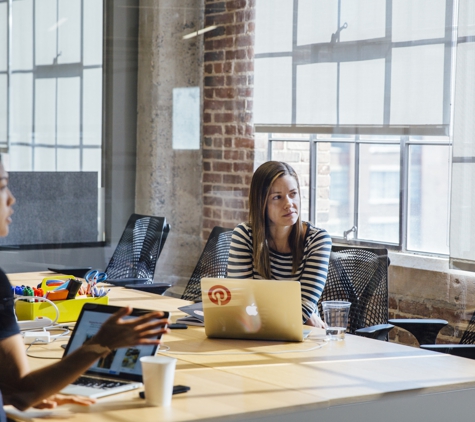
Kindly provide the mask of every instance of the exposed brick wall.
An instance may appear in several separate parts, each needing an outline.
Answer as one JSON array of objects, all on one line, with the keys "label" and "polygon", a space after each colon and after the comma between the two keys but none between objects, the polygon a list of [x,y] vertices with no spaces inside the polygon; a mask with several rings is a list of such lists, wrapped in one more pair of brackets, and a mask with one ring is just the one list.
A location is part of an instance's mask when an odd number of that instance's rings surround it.
[{"label": "exposed brick wall", "polygon": [[203,238],[207,239],[212,228],[217,225],[231,227],[247,219],[247,205],[248,190],[254,167],[254,132],[252,122],[254,54],[254,0],[239,0],[221,1],[205,0],[205,26],[217,25],[216,29],[205,34],[204,53],[203,153]]}]

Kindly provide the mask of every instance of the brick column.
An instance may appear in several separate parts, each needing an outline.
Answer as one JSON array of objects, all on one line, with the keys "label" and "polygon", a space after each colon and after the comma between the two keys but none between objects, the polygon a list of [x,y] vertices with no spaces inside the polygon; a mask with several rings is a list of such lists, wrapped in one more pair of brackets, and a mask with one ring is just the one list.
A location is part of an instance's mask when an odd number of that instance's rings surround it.
[{"label": "brick column", "polygon": [[205,34],[204,57],[203,154],[203,238],[207,239],[212,228],[217,225],[233,228],[237,223],[247,220],[248,210],[248,190],[254,167],[254,132],[252,122],[254,35],[254,0],[241,0],[221,1],[205,0],[205,27],[214,25],[218,28]]}]

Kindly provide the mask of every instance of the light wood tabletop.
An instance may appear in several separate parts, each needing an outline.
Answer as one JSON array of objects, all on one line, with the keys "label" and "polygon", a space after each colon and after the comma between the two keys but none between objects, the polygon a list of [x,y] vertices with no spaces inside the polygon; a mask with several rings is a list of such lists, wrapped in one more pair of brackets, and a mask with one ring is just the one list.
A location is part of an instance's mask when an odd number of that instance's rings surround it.
[{"label": "light wood tabletop", "polygon": [[[215,420],[304,421],[308,420],[329,421],[359,420],[370,421],[430,420],[442,421],[459,412],[475,412],[475,403],[470,398],[475,392],[475,361],[401,345],[349,335],[341,342],[327,342],[323,330],[315,329],[306,341],[299,343],[214,339],[206,338],[203,327],[190,327],[185,330],[174,330],[163,338],[163,343],[158,353],[177,358],[175,384],[190,385],[191,391],[173,397],[172,404],[169,408],[149,407],[138,396],[138,390],[102,399],[88,408],[70,407],[73,421],[204,421]],[[171,311],[174,319],[180,314],[177,307],[189,303],[178,299],[115,287],[111,292],[111,304]],[[29,354],[39,357],[61,357],[60,343],[30,347]],[[40,275],[24,275],[10,275],[11,282],[35,283]],[[54,361],[30,357],[31,367],[36,368]]]}]

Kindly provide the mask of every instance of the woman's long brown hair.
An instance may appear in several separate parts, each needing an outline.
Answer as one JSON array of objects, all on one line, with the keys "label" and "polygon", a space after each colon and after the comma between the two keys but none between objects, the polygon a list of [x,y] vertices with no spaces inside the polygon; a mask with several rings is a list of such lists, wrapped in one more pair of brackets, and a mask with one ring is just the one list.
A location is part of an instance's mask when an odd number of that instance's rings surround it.
[{"label": "woman's long brown hair", "polygon": [[[272,161],[268,161],[260,166],[255,172],[252,179],[249,196],[249,224],[252,230],[253,242],[253,255],[254,265],[258,273],[265,279],[270,279],[271,275],[271,271],[268,242],[267,241],[270,237],[269,223],[267,215],[267,203],[271,187],[278,178],[288,175],[294,177],[297,183],[299,198],[300,200],[300,187],[297,174],[291,166],[284,162]],[[289,238],[289,244],[292,255],[292,273],[296,273],[300,265],[302,259],[304,246],[304,238],[303,227],[300,215],[300,203],[299,205],[299,213],[297,222],[293,226]]]}]

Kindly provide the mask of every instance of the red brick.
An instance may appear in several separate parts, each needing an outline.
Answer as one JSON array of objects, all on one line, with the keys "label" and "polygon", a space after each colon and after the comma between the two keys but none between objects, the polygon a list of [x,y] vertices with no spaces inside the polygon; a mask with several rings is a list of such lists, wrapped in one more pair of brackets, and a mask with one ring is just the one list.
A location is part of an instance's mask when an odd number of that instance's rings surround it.
[{"label": "red brick", "polygon": [[212,217],[214,210],[213,208],[209,207],[203,207],[203,216],[204,218],[208,218]]},{"label": "red brick", "polygon": [[235,22],[235,14],[233,13],[221,13],[223,14],[219,14],[209,15],[205,17],[205,27],[214,25],[218,26],[220,25],[231,24]]},{"label": "red brick", "polygon": [[226,12],[227,8],[226,2],[223,1],[210,3],[209,0],[206,4],[205,8],[205,12],[208,16],[210,14],[221,13]]},{"label": "red brick", "polygon": [[207,99],[213,99],[214,97],[214,88],[204,88],[204,98]]},{"label": "red brick", "polygon": [[236,46],[237,48],[244,47],[248,47],[253,45],[253,36],[251,35],[245,34],[247,35],[238,35],[236,38]]},{"label": "red brick", "polygon": [[425,303],[416,302],[408,300],[401,300],[399,303],[399,308],[400,312],[405,313],[412,315],[416,317],[430,317],[430,311]]},{"label": "red brick", "polygon": [[208,184],[203,184],[203,193],[206,194],[210,194],[212,191],[212,185]]},{"label": "red brick", "polygon": [[212,145],[212,138],[208,137],[204,137],[204,145],[202,146],[207,147],[213,146]]},{"label": "red brick", "polygon": [[225,132],[224,130],[225,135],[235,135],[237,131],[236,128],[236,126],[232,125],[225,125]]},{"label": "red brick", "polygon": [[213,125],[204,125],[203,128],[203,134],[205,135],[209,135],[222,134],[222,128],[221,126]]},{"label": "red brick", "polygon": [[234,66],[232,65],[235,63],[228,61],[223,64],[223,72],[226,73],[232,73],[233,71]]},{"label": "red brick", "polygon": [[214,196],[208,195],[204,195],[203,197],[203,201],[204,205],[214,206],[218,206],[221,207],[223,203],[222,198]]},{"label": "red brick", "polygon": [[244,23],[238,23],[234,25],[230,25],[226,26],[225,31],[226,35],[229,36],[230,36],[238,34],[242,34],[246,33],[246,24]]},{"label": "red brick", "polygon": [[237,90],[237,95],[240,97],[252,97],[253,95],[253,88],[251,87],[243,87],[245,88],[238,87]]},{"label": "red brick", "polygon": [[253,148],[254,146],[254,139],[250,138],[236,138],[234,141],[234,146],[237,148]]},{"label": "red brick", "polygon": [[208,162],[204,161],[203,164],[203,171],[206,172],[211,171],[211,164]]},{"label": "red brick", "polygon": [[224,206],[228,208],[237,209],[242,209],[244,208],[244,204],[243,200],[237,199],[225,199],[224,202]]},{"label": "red brick", "polygon": [[247,5],[247,1],[245,0],[231,0],[233,1],[228,1],[226,4],[226,9],[229,11],[233,11],[245,8]]},{"label": "red brick", "polygon": [[242,180],[242,176],[238,175],[228,174],[224,174],[223,177],[223,183],[230,184],[242,184],[243,178]]},{"label": "red brick", "polygon": [[223,180],[223,175],[219,173],[205,173],[203,176],[203,182],[214,183],[221,183]]},{"label": "red brick", "polygon": [[223,63],[214,63],[213,66],[213,70],[215,74],[219,74],[223,73]]},{"label": "red brick", "polygon": [[210,123],[212,121],[211,116],[211,114],[209,113],[203,113],[203,122],[206,123]]},{"label": "red brick", "polygon": [[246,72],[250,72],[254,71],[254,67],[253,62],[249,61],[247,62],[235,62],[234,67],[236,73]]},{"label": "red brick", "polygon": [[223,145],[224,143],[222,138],[215,138],[213,141],[213,146],[216,148],[223,148]]},{"label": "red brick", "polygon": [[243,151],[231,150],[225,150],[224,153],[223,158],[226,160],[243,160],[244,158],[244,153]]},{"label": "red brick", "polygon": [[233,139],[231,138],[225,138],[224,141],[224,147],[229,148],[231,148],[233,145]]},{"label": "red brick", "polygon": [[240,49],[238,50],[229,50],[225,52],[225,59],[226,61],[235,60],[244,60],[248,58],[248,54],[246,50],[247,49]]},{"label": "red brick", "polygon": [[220,161],[215,161],[217,162],[213,162],[213,170],[216,171],[229,173],[229,172],[233,171],[233,164]]},{"label": "red brick", "polygon": [[223,109],[225,105],[225,101],[205,99],[203,103],[203,109],[206,110],[221,110]]},{"label": "red brick", "polygon": [[243,75],[230,75],[226,76],[225,81],[226,86],[246,86],[247,84],[247,76]]},{"label": "red brick", "polygon": [[206,64],[204,67],[204,73],[207,74],[213,73],[213,65],[211,64]]},{"label": "red brick", "polygon": [[214,121],[217,123],[229,123],[234,121],[234,115],[231,113],[218,113],[214,114]]},{"label": "red brick", "polygon": [[221,219],[222,217],[222,213],[220,209],[213,209],[213,219]]},{"label": "red brick", "polygon": [[205,149],[207,150],[203,150],[203,157],[204,159],[208,159],[221,160],[223,157],[223,152],[220,150],[215,150]]},{"label": "red brick", "polygon": [[225,77],[223,76],[208,76],[204,78],[204,86],[210,86],[214,87],[216,86],[220,87],[224,86],[225,82]]},{"label": "red brick", "polygon": [[247,172],[252,173],[253,171],[253,163],[237,162],[239,163],[233,163],[233,171],[238,172]]},{"label": "red brick", "polygon": [[205,52],[204,57],[204,62],[208,62],[223,61],[225,56],[224,52],[222,51],[211,51],[209,52]]},{"label": "red brick", "polygon": [[235,47],[235,42],[232,38],[228,37],[227,38],[215,39],[207,40],[204,45],[204,47],[205,51],[209,51],[222,50],[230,49]]},{"label": "red brick", "polygon": [[224,102],[224,109],[227,110],[245,110],[245,104],[246,104],[245,100],[237,99],[233,100],[229,100]]},{"label": "red brick", "polygon": [[234,88],[217,88],[214,90],[217,98],[235,98],[236,93]]}]

